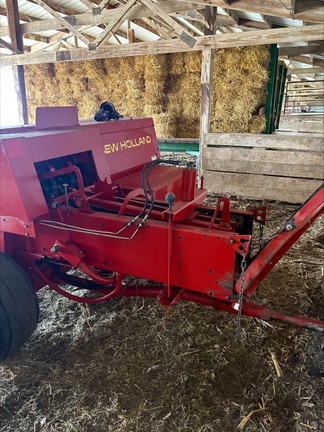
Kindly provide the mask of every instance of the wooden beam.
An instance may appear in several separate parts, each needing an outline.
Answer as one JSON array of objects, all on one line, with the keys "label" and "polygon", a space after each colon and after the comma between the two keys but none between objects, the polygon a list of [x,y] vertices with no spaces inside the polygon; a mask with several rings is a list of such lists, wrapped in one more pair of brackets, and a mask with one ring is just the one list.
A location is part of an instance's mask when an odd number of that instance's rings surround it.
[{"label": "wooden beam", "polygon": [[0,45],[1,45],[9,50],[15,54],[22,54],[23,52],[19,50],[7,42],[5,41],[1,38],[0,39]]},{"label": "wooden beam", "polygon": [[94,42],[89,45],[89,49],[95,49],[103,43],[107,38],[110,32],[119,24],[125,19],[125,16],[129,10],[133,7],[137,0],[130,0],[124,7],[120,8],[117,16],[114,21],[113,21],[106,26],[106,27],[94,41]]},{"label": "wooden beam", "polygon": [[205,16],[204,31],[204,35],[215,35],[216,31],[216,24],[217,8],[206,6],[205,11]]},{"label": "wooden beam", "polygon": [[159,34],[156,28],[157,26],[154,24],[155,23],[148,20],[150,19],[144,18],[140,20],[138,19],[133,19],[132,22],[137,25],[150,32],[158,36],[159,36]]},{"label": "wooden beam", "polygon": [[261,22],[245,19],[240,18],[239,21],[239,27],[248,30],[253,29],[257,29],[264,30],[269,29],[269,26],[263,21]]},{"label": "wooden beam", "polygon": [[[118,15],[120,7],[108,10],[103,10],[100,15],[95,15],[92,13],[86,13],[68,16],[69,20],[76,26],[107,24],[115,20]],[[21,29],[22,33],[34,33],[51,30],[59,30],[66,27],[57,19],[49,19],[45,20],[40,20],[36,22],[27,23],[21,25]],[[157,2],[158,7],[168,14],[170,13],[177,12],[200,9],[200,10],[205,8],[201,5],[182,3],[178,1],[170,0]],[[126,14],[125,19],[143,18],[152,16],[152,11],[140,4],[138,4]],[[8,27],[2,26],[0,29],[0,37],[8,36],[9,32]],[[46,2],[50,4],[49,0]]]},{"label": "wooden beam", "polygon": [[[204,134],[208,133],[210,128],[211,106],[212,90],[213,72],[214,50],[210,49],[206,49],[202,51],[202,58],[201,81],[201,99],[200,122],[200,142],[199,149],[201,154],[203,151],[203,138]],[[202,158],[200,158],[199,165],[199,176],[203,176],[202,165]]]},{"label": "wooden beam", "polygon": [[[31,17],[25,14],[19,12],[19,19],[20,21],[31,22],[38,21],[38,19],[36,18]],[[5,16],[7,16],[7,10],[6,8],[0,7],[0,15]]]},{"label": "wooden beam", "polygon": [[279,56],[292,56],[306,54],[320,54],[324,53],[324,45],[322,41],[321,40],[320,45],[310,45],[302,46],[280,47],[279,50]]},{"label": "wooden beam", "polygon": [[66,37],[66,35],[70,33],[67,29],[66,30],[58,32],[57,33],[53,35],[48,38],[49,39],[48,42],[51,43],[55,41],[57,41],[58,38],[62,37]]},{"label": "wooden beam", "polygon": [[111,0],[102,0],[98,5],[98,7],[102,10],[107,6],[110,1]]},{"label": "wooden beam", "polygon": [[[100,15],[95,15],[89,12],[81,14],[69,16],[69,19],[77,26],[107,24],[115,20],[119,12],[118,8],[109,10],[103,10]],[[20,25],[22,33],[35,33],[50,30],[59,30],[65,27],[59,19],[49,19]],[[206,6],[199,5],[176,2],[172,0],[161,1],[156,3],[159,7],[167,13],[187,11],[189,10],[204,9]],[[140,4],[134,6],[134,8],[126,14],[125,19],[143,18],[152,16],[152,11]],[[0,29],[0,37],[8,36],[9,32],[8,27],[2,26]],[[46,2],[50,4],[49,0]]]},{"label": "wooden beam", "polygon": [[43,1],[41,0],[35,0],[37,4],[47,11],[49,13],[62,24],[64,28],[66,28],[88,46],[89,42],[88,39],[84,36],[72,25],[66,20],[63,18],[55,11]]},{"label": "wooden beam", "polygon": [[45,36],[42,36],[38,34],[34,34],[30,33],[31,34],[26,34],[23,36],[25,40],[26,39],[33,40],[39,42],[45,43],[49,43],[49,38]]},{"label": "wooden beam", "polygon": [[[237,14],[234,10],[230,10],[224,9],[225,14],[226,12],[226,16],[227,16],[231,26],[235,26],[239,25],[239,19]],[[218,18],[218,20],[221,20],[221,16],[219,13]]]},{"label": "wooden beam", "polygon": [[[6,0],[7,14],[8,23],[9,29],[9,33],[12,47],[17,51],[24,52],[24,48],[22,35],[20,25],[19,19],[18,0]],[[13,71],[15,87],[17,97],[19,122],[22,124],[28,124],[28,114],[26,92],[25,82],[24,75],[24,70],[23,66],[13,66]]]},{"label": "wooden beam", "polygon": [[309,57],[303,56],[290,56],[289,55],[288,60],[295,62],[302,63],[306,64],[320,67],[324,67],[324,60],[317,59]]},{"label": "wooden beam", "polygon": [[[46,4],[52,9],[55,11],[60,13],[64,15],[69,15],[67,16],[75,15],[76,11],[72,9],[61,5],[53,2],[54,1],[48,0],[46,0]],[[38,0],[29,0],[27,1],[34,4],[38,4],[37,1]]]},{"label": "wooden beam", "polygon": [[[184,44],[179,44],[179,40],[159,41],[151,43],[143,42],[134,44],[131,51],[128,45],[116,46],[109,46],[101,47],[96,50],[92,51],[85,49],[72,50],[66,53],[65,61],[77,61],[104,58],[123,57],[141,55],[171,53],[175,52],[198,51],[205,49],[219,49],[235,47],[266,45],[276,43],[306,41],[311,41],[318,40],[318,35],[323,33],[324,29],[324,25],[312,25],[312,26],[272,29],[261,31],[255,31],[235,33],[223,35],[205,36],[197,37],[195,46],[192,48]],[[47,52],[36,54],[25,54],[9,57],[1,57],[1,61],[3,65],[49,63],[58,61],[54,53]]]},{"label": "wooden beam", "polygon": [[180,40],[182,41],[190,47],[192,48],[196,42],[195,38],[194,38],[179,24],[172,18],[162,9],[150,0],[140,0],[140,2],[151,10],[154,14],[159,16],[160,17],[168,24],[174,29],[174,31],[180,35]]},{"label": "wooden beam", "polygon": [[12,46],[17,50],[24,53],[23,41],[22,36],[20,29],[19,13],[18,8],[18,4],[17,0],[6,0],[7,12],[7,16],[9,27],[9,34],[11,41]]},{"label": "wooden beam", "polygon": [[288,69],[288,74],[297,74],[305,75],[317,73],[324,73],[324,68],[318,67],[315,67],[311,68],[294,68]]},{"label": "wooden beam", "polygon": [[261,17],[264,23],[266,24],[267,28],[272,28],[272,22],[270,18],[264,15],[261,15]]},{"label": "wooden beam", "polygon": [[94,7],[92,3],[88,0],[78,0],[84,5],[85,5],[88,9],[93,10]]},{"label": "wooden beam", "polygon": [[[323,22],[324,8],[322,0],[297,0],[295,14],[281,2],[270,0],[266,2],[263,0],[241,0],[237,1],[213,0],[195,0],[195,3],[206,6],[212,6],[241,11],[258,13],[262,15],[267,15],[286,18],[292,18],[308,22],[316,22],[320,23]],[[193,0],[181,0],[182,2],[191,3]]]}]

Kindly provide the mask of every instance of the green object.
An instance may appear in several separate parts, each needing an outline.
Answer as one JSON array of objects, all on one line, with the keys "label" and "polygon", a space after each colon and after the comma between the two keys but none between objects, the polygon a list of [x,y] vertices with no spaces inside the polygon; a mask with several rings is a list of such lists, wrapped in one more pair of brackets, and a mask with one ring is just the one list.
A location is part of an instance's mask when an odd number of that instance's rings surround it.
[{"label": "green object", "polygon": [[199,140],[197,139],[192,139],[188,140],[184,139],[158,139],[158,147],[160,151],[167,152],[183,152],[192,153],[190,152],[198,153],[199,151]]},{"label": "green object", "polygon": [[272,115],[273,120],[271,123],[271,133],[275,131],[277,122],[277,119],[279,111],[280,93],[282,85],[283,74],[284,70],[284,65],[280,64],[277,71],[277,76],[276,80],[275,93],[274,103],[273,110],[273,117]]},{"label": "green object", "polygon": [[273,121],[275,90],[277,72],[278,56],[278,51],[277,44],[272,44],[270,50],[269,76],[267,87],[267,95],[265,108],[266,124],[265,129],[263,133],[267,134],[271,134],[273,130],[272,127]]},{"label": "green object", "polygon": [[284,66],[282,77],[282,78],[279,101],[278,106],[277,115],[275,123],[276,130],[277,129],[279,128],[281,112],[283,103],[285,88],[287,76],[288,67]]}]

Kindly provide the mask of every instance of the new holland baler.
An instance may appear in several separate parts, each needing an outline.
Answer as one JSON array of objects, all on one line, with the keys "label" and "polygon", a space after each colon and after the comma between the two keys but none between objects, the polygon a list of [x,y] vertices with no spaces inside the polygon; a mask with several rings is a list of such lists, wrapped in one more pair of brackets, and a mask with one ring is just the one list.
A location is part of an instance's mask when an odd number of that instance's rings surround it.
[{"label": "new holland baler", "polygon": [[[47,285],[60,294],[78,302],[93,303],[105,302],[116,296],[156,296],[162,305],[169,307],[181,300],[193,301],[235,314],[240,318],[241,314],[268,320],[273,318],[320,331],[324,330],[324,321],[298,316],[288,316],[252,302],[251,297],[259,283],[307,228],[323,211],[324,187],[320,187],[256,253],[252,254],[253,228],[255,223],[264,225],[266,220],[266,208],[244,211],[231,209],[228,198],[220,196],[215,207],[203,205],[207,192],[200,178],[197,184],[197,173],[193,164],[161,159],[152,120],[143,118],[121,118],[115,121],[100,122],[90,121],[79,124],[76,107],[37,108],[36,125],[5,129],[1,132],[0,151],[1,182],[0,189],[0,359],[4,360],[18,350],[34,331],[38,320],[37,291]],[[137,285],[137,279],[145,279],[152,282]]]}]

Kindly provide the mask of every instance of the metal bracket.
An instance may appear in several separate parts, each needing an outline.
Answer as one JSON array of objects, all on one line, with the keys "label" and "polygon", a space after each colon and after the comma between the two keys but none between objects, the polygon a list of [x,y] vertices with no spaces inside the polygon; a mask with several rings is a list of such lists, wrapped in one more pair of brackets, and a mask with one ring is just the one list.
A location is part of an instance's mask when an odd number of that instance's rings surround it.
[{"label": "metal bracket", "polygon": [[71,25],[74,26],[76,25],[76,20],[75,16],[67,16],[62,18],[64,19],[64,20]]},{"label": "metal bracket", "polygon": [[190,47],[191,48],[195,45],[196,41],[196,39],[192,37],[192,36],[185,32],[182,32],[180,36],[180,40]]},{"label": "metal bracket", "polygon": [[63,51],[57,51],[56,54],[56,60],[59,61],[67,61],[71,60],[71,52],[66,50],[61,50]]},{"label": "metal bracket", "polygon": [[227,242],[231,245],[234,250],[242,256],[247,254],[249,250],[251,240],[251,236],[249,235],[236,235],[230,237]]},{"label": "metal bracket", "polygon": [[93,13],[94,16],[101,15],[101,8],[99,7],[95,7],[92,9]]},{"label": "metal bracket", "polygon": [[253,210],[253,215],[254,221],[263,225],[265,225],[266,221],[266,216],[267,206],[264,206],[258,209]]}]

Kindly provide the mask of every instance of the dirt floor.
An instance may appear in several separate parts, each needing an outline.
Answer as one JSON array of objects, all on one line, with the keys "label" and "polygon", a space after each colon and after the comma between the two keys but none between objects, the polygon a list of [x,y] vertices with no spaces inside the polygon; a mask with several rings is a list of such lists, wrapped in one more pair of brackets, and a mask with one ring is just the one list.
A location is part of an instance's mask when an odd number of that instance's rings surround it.
[{"label": "dirt floor", "polygon": [[[65,299],[49,289],[43,289],[39,294],[41,314],[38,328],[29,341],[14,358],[0,365],[0,432],[74,432],[230,432],[240,430],[247,432],[324,432],[324,342],[322,334],[278,323],[243,317],[241,324],[241,342],[236,341],[237,322],[234,316],[195,304],[179,303],[167,310],[154,299],[122,298],[98,305],[84,306]],[[292,314],[296,313],[324,319],[323,290],[323,219],[317,220],[263,281],[255,296],[255,302]],[[264,233],[266,237],[274,233],[294,210],[294,206],[269,202],[268,223]],[[233,200],[233,207],[246,209],[263,204],[244,200]],[[215,202],[216,197],[210,196],[209,203]]]}]

